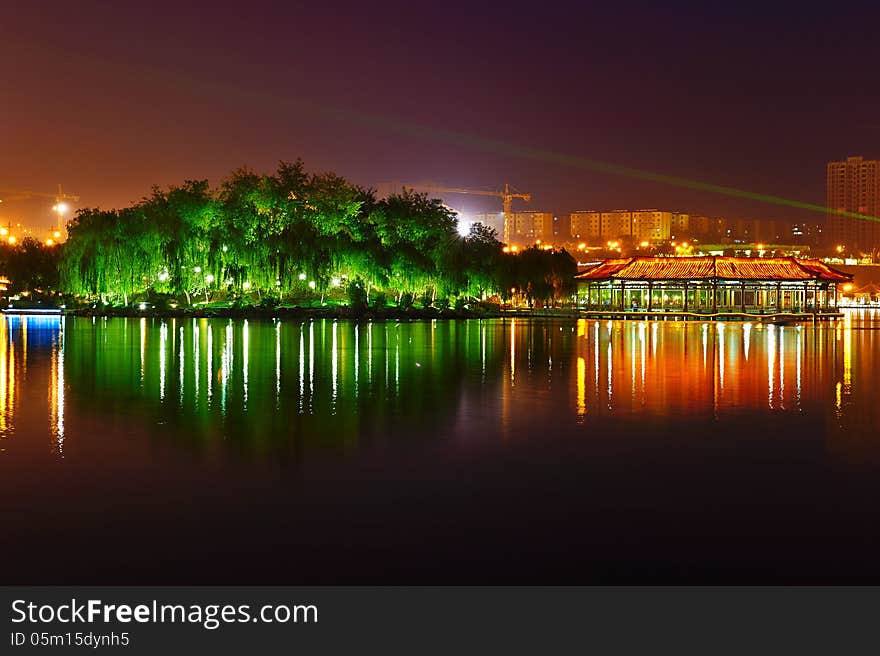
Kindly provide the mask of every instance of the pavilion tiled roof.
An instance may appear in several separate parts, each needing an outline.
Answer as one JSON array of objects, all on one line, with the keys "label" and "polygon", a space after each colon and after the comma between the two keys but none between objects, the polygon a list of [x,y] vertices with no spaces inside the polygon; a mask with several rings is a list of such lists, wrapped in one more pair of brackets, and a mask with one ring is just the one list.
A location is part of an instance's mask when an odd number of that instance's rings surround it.
[{"label": "pavilion tiled roof", "polygon": [[824,280],[842,282],[848,282],[853,280],[854,276],[852,275],[832,268],[818,260],[797,260],[798,264],[803,268]]},{"label": "pavilion tiled roof", "polygon": [[800,281],[843,282],[852,280],[852,276],[833,269],[819,260],[805,260],[792,257],[760,258],[707,256],[703,257],[637,257],[607,260],[594,265],[576,276],[576,280],[590,281],[609,280],[643,280],[652,281],[675,280]]}]

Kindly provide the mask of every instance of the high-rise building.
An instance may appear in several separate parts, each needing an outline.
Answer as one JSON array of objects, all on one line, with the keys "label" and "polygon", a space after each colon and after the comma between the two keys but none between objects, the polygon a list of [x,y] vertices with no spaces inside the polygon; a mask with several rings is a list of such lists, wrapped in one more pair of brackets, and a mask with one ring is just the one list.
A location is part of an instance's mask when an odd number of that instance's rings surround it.
[{"label": "high-rise building", "polygon": [[[826,219],[827,232],[834,245],[842,246],[849,252],[860,251],[869,252],[880,247],[880,160],[865,160],[862,156],[849,157],[844,161],[829,162],[826,167],[826,206],[830,210]],[[878,221],[842,216],[834,212],[847,212],[877,217]]]},{"label": "high-rise building", "polygon": [[690,236],[696,237],[705,242],[710,242],[714,240],[719,240],[726,236],[727,226],[727,222],[725,218],[721,217],[697,216],[691,216],[689,219],[689,230]]},{"label": "high-rise building", "polygon": [[553,214],[546,212],[512,212],[504,218],[504,231],[506,243],[518,245],[530,245],[538,240],[547,241],[552,241],[553,229]]},{"label": "high-rise building", "polygon": [[597,211],[590,210],[574,212],[570,214],[570,234],[573,239],[582,239],[590,241],[598,241],[601,237],[600,221],[601,213]]},{"label": "high-rise building", "polygon": [[636,241],[660,242],[669,240],[672,234],[671,230],[673,213],[654,209],[633,211],[628,230],[623,230],[621,235],[630,237]]},{"label": "high-rise building", "polygon": [[485,213],[473,215],[471,218],[471,223],[481,223],[486,226],[495,230],[497,238],[501,240],[504,234],[504,216],[503,212],[494,212],[492,213]]},{"label": "high-rise building", "polygon": [[654,209],[645,210],[586,211],[575,212],[570,215],[571,228],[570,233],[573,239],[582,239],[596,243],[623,238],[629,238],[635,241],[661,242],[671,239],[673,222],[678,226],[683,226],[686,231],[689,215]]},{"label": "high-rise building", "polygon": [[670,226],[671,232],[671,236],[680,239],[689,237],[690,233],[690,215],[685,213],[673,212],[671,215]]}]

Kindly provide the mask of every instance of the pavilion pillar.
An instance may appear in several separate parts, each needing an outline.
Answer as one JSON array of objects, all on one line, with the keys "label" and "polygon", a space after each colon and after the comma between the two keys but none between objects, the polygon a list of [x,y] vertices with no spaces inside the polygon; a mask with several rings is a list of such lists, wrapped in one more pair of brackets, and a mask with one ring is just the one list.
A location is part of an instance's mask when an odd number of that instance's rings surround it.
[{"label": "pavilion pillar", "polygon": [[684,282],[683,303],[683,311],[686,312],[688,311],[688,285],[686,281]]},{"label": "pavilion pillar", "polygon": [[782,304],[781,283],[777,283],[776,288],[776,302],[775,304],[777,313],[782,309]]},{"label": "pavilion pillar", "polygon": [[712,310],[713,314],[717,314],[717,279],[713,279],[712,290]]},{"label": "pavilion pillar", "polygon": [[744,280],[741,284],[741,311],[744,315],[746,311],[745,293],[746,289]]},{"label": "pavilion pillar", "polygon": [[653,282],[649,280],[648,285],[648,304],[647,308],[649,312],[653,311]]},{"label": "pavilion pillar", "polygon": [[621,280],[620,295],[620,309],[622,312],[625,308],[625,282]]}]

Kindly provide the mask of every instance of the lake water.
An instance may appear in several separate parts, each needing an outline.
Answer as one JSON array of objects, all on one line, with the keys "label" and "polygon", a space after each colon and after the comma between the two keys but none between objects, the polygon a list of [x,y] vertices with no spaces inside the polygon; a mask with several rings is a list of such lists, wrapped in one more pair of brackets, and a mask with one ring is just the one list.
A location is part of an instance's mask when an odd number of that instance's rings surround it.
[{"label": "lake water", "polygon": [[780,326],[736,323],[624,322],[525,319],[382,323],[0,317],[0,507],[3,583],[390,583],[880,582],[880,312],[862,309],[831,323]]}]

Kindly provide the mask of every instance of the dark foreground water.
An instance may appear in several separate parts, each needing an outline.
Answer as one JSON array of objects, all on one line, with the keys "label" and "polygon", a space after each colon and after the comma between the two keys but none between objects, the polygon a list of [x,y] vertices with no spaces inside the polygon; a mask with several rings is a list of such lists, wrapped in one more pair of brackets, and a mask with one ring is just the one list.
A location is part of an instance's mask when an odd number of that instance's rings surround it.
[{"label": "dark foreground water", "polygon": [[831,324],[780,327],[743,324],[513,320],[355,324],[343,322],[0,318],[0,558],[3,583],[158,583],[825,582],[880,582],[880,315],[863,311]]}]

